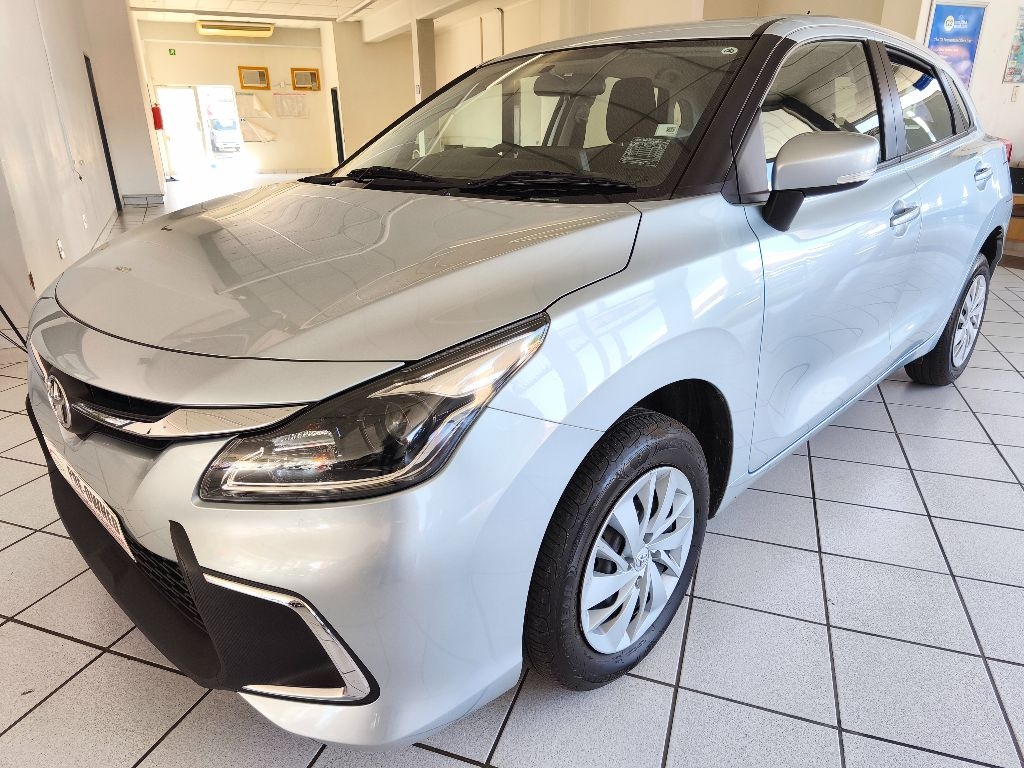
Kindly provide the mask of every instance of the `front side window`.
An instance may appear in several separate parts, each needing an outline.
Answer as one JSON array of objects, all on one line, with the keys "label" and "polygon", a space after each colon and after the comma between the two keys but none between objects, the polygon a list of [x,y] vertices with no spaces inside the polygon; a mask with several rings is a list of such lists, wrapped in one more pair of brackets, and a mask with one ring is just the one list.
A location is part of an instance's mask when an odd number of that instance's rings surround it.
[{"label": "front side window", "polygon": [[924,149],[954,135],[955,130],[952,112],[939,80],[933,69],[890,49],[889,55],[900,103],[908,153]]},{"label": "front side window", "polygon": [[762,119],[767,161],[772,164],[783,145],[796,135],[819,131],[851,131],[873,136],[881,140],[877,93],[863,43],[850,41],[824,41],[801,45],[792,52],[782,65],[762,105]]},{"label": "front side window", "polygon": [[523,57],[483,66],[442,92],[363,149],[334,175],[365,179],[384,172],[391,185],[419,182],[487,193],[485,182],[498,179],[522,181],[531,176],[605,183],[608,190],[645,192],[674,181],[697,143],[701,131],[717,107],[751,44],[746,40],[699,40],[599,46]]}]

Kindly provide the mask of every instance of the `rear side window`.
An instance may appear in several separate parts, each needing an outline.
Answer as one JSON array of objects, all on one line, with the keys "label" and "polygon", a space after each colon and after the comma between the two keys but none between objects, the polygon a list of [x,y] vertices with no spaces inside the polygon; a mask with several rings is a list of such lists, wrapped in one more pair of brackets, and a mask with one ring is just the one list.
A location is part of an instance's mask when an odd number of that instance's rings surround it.
[{"label": "rear side window", "polygon": [[799,134],[818,131],[850,131],[874,136],[881,141],[877,93],[863,43],[850,41],[824,41],[800,45],[792,52],[781,67],[762,105],[762,122],[768,163],[774,161],[781,147],[791,138]]},{"label": "rear side window", "polygon": [[934,69],[891,50],[889,56],[899,97],[906,138],[907,152],[911,153],[928,147],[955,135],[955,126],[952,110]]}]

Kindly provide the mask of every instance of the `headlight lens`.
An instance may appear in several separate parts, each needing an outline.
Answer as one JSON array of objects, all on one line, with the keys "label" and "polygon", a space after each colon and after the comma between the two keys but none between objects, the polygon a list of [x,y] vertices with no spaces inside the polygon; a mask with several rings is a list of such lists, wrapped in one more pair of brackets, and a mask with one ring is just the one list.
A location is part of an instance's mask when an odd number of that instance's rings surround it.
[{"label": "headlight lens", "polygon": [[422,481],[441,468],[484,407],[519,368],[539,349],[547,329],[548,316],[539,315],[414,365],[318,405],[270,432],[236,438],[224,448],[207,470],[200,484],[200,498],[212,501],[306,502],[359,498],[393,492]]}]

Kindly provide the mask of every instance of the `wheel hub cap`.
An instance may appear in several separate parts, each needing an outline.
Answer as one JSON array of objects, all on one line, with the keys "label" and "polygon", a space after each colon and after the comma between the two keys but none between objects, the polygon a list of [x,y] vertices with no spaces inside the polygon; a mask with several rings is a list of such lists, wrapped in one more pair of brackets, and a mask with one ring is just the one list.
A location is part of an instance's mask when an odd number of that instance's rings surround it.
[{"label": "wheel hub cap", "polygon": [[580,596],[580,623],[586,641],[597,652],[607,654],[619,652],[636,642],[661,615],[682,575],[693,537],[694,503],[692,487],[684,474],[675,467],[658,467],[639,477],[616,502],[601,528],[588,556]]},{"label": "wheel hub cap", "polygon": [[961,367],[969,357],[979,335],[986,301],[987,287],[987,280],[985,275],[978,275],[970,284],[960,309],[951,352],[951,362],[955,368]]}]

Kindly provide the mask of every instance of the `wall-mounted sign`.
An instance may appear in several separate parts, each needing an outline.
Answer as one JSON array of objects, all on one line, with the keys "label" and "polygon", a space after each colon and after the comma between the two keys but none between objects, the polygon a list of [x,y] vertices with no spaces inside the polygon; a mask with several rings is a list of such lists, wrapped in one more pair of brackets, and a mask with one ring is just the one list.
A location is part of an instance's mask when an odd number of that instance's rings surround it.
[{"label": "wall-mounted sign", "polygon": [[1015,32],[1012,40],[1004,77],[1004,83],[1024,83],[1024,4],[1018,8],[1018,15],[1015,28]]},{"label": "wall-mounted sign", "polygon": [[927,46],[947,61],[969,88],[985,12],[985,5],[959,3],[955,4],[943,3],[936,3],[934,9],[927,42]]},{"label": "wall-mounted sign", "polygon": [[176,49],[174,48],[169,48],[167,53],[171,56],[176,56]]}]

